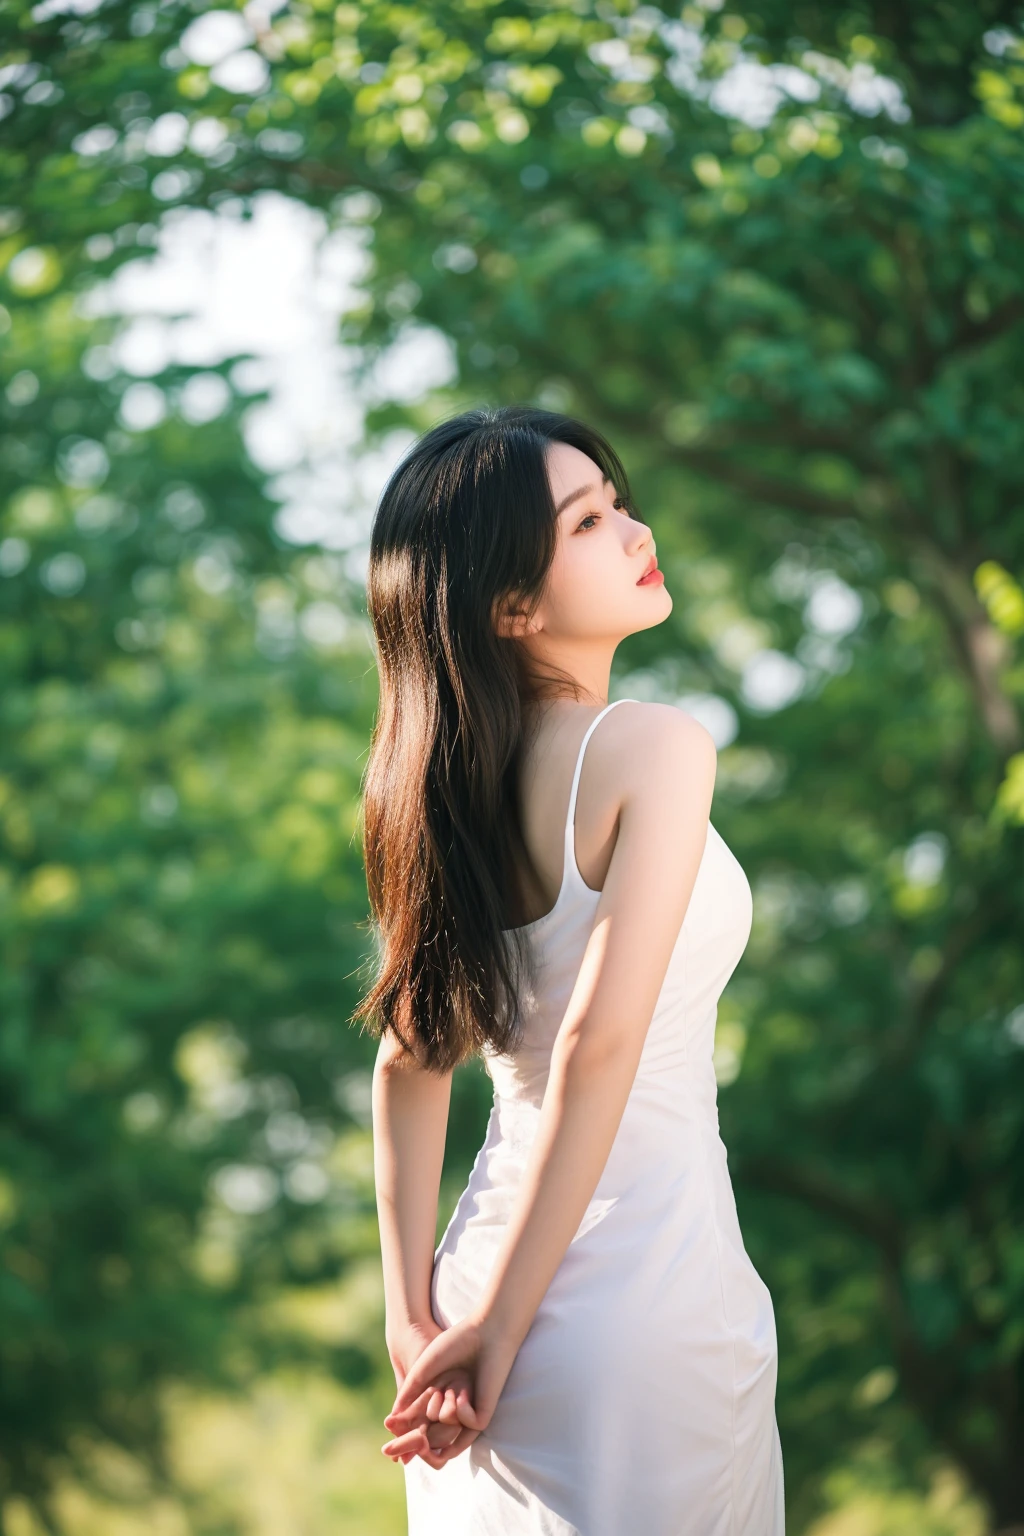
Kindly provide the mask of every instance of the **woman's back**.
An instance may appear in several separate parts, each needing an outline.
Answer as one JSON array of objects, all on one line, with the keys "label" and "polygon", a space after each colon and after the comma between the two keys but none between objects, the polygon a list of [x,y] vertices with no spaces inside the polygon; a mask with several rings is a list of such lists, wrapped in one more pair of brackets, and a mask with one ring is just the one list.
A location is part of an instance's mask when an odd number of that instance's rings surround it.
[{"label": "woman's back", "polygon": [[[710,822],[697,879],[668,964],[622,1119],[598,1186],[518,1354],[488,1428],[457,1460],[437,1471],[414,1459],[406,1468],[411,1534],[556,1531],[561,1536],[614,1536],[631,1527],[662,1536],[782,1536],[782,1467],[774,1411],[777,1353],[771,1298],[743,1247],[718,1123],[713,1054],[718,999],[749,938],[752,912],[750,884]],[[522,1041],[512,1053],[484,1052],[496,1094],[484,1142],[435,1257],[431,1300],[435,1316],[446,1328],[471,1312],[487,1280],[513,1208],[540,1117],[553,1045],[579,973],[602,892],[586,883],[577,860],[576,816],[586,748],[603,717],[617,705],[650,706],[620,699],[600,710],[587,728],[576,756],[562,836],[562,878],[550,910],[519,929],[534,962],[532,982],[522,981]],[[588,807],[588,826],[601,839],[600,809]],[[673,847],[651,846],[650,859],[673,858]]]},{"label": "woman's back", "polygon": [[[589,747],[594,728],[612,706],[591,710],[577,704],[555,715],[550,714],[533,730],[519,766],[519,809],[524,838],[532,863],[527,882],[537,895],[531,906],[545,916],[555,904],[564,872],[565,827],[569,818],[574,822],[575,854],[584,881],[592,890],[602,886],[615,845],[614,774],[616,740],[628,739],[628,720],[613,721]],[[586,725],[580,722],[589,713]]]}]

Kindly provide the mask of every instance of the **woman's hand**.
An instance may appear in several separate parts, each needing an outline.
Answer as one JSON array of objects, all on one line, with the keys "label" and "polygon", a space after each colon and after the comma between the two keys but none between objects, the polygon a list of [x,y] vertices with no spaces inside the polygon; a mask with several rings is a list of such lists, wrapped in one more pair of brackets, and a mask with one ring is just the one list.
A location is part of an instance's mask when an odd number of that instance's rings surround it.
[{"label": "woman's hand", "polygon": [[[394,1458],[405,1464],[419,1453],[431,1466],[443,1465],[436,1458],[437,1452],[450,1445],[457,1436],[460,1425],[454,1414],[454,1390],[449,1399],[443,1394],[424,1394],[424,1409],[422,1427],[424,1432],[419,1443]],[[396,1386],[401,1387],[411,1366],[431,1341],[445,1331],[431,1318],[425,1322],[407,1322],[397,1327],[387,1324],[385,1331],[385,1339],[396,1379]]]},{"label": "woman's hand", "polygon": [[408,1371],[418,1356],[444,1329],[432,1317],[424,1321],[406,1321],[398,1325],[385,1323],[385,1341],[396,1379],[396,1387],[401,1388]]},{"label": "woman's hand", "polygon": [[[383,1447],[384,1453],[405,1461],[410,1454],[420,1454],[431,1466],[442,1466],[463,1450],[487,1427],[516,1355],[516,1348],[484,1319],[471,1316],[434,1336],[406,1369],[392,1411],[383,1421],[396,1437]],[[438,1442],[442,1430],[451,1435],[446,1444]]]}]

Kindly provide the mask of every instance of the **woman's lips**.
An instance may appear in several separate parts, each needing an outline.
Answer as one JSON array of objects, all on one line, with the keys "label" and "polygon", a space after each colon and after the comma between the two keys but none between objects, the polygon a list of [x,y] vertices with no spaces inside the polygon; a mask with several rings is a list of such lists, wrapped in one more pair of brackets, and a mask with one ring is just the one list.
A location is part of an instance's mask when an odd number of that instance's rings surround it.
[{"label": "woman's lips", "polygon": [[654,562],[648,571],[637,581],[636,585],[646,585],[663,584],[664,580],[664,575]]}]

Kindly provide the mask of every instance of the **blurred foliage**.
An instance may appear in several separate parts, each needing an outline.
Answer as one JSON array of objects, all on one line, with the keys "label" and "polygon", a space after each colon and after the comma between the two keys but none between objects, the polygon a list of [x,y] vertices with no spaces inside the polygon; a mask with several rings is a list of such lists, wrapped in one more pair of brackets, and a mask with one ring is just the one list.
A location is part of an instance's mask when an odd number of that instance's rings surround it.
[{"label": "blurred foliage", "polygon": [[[226,1387],[249,1381],[254,1364],[312,1353],[258,1306],[283,1284],[332,1277],[375,1246],[372,1181],[350,1167],[349,1137],[363,1137],[370,1043],[346,1027],[366,939],[355,926],[366,910],[356,826],[359,775],[373,708],[373,665],[361,614],[347,611],[335,557],[287,552],[273,534],[270,504],[242,448],[236,405],[205,425],[188,424],[174,405],[182,380],[162,377],[170,409],[149,431],[128,430],[120,416],[127,381],[113,373],[101,327],[78,318],[69,292],[60,287],[4,307],[0,689],[0,1009],[0,1227],[0,1496],[17,1493],[45,1513],[58,1474],[95,1482],[98,1438],[150,1456],[161,1475],[161,1385],[199,1375]],[[318,604],[346,618],[327,649],[304,640],[303,619]],[[337,1359],[341,1379],[364,1382],[371,1363],[362,1342]]]},{"label": "blurred foliage", "polygon": [[[366,3],[239,11],[101,3],[76,15],[52,0],[1,9],[0,297],[12,313],[2,383],[7,1238],[4,1475],[9,1489],[44,1499],[56,1458],[83,1428],[134,1444],[149,1438],[156,1383],[251,1357],[231,1351],[255,1295],[302,1276],[318,1282],[372,1241],[372,1216],[335,1178],[325,1199],[273,1201],[263,1212],[207,1204],[207,1179],[244,1208],[270,1196],[283,1170],[327,1164],[339,1123],[332,1081],[366,1063],[365,1045],[341,1029],[361,949],[353,927],[363,913],[353,831],[359,764],[373,708],[366,636],[315,656],[293,621],[314,593],[353,606],[323,554],[289,555],[273,534],[272,508],[240,442],[237,400],[201,429],[183,427],[172,406],[184,375],[155,380],[171,403],[166,420],[132,432],[117,418],[127,381],[106,368],[73,297],[125,261],[151,250],[165,209],[183,205],[245,213],[250,198],[270,187],[322,210],[372,251],[364,299],[342,325],[342,338],[374,357],[419,323],[451,338],[460,383],[419,407],[382,407],[370,426],[421,425],[476,400],[533,398],[603,427],[627,459],[676,599],[672,620],[623,647],[615,689],[733,713],[739,734],[721,752],[714,819],[755,885],[755,928],[744,962],[721,1005],[722,1120],[748,1245],[776,1300],[780,1336],[779,1413],[791,1525],[826,1514],[857,1447],[886,1446],[900,1476],[926,1498],[942,1457],[961,1468],[997,1527],[1024,1520],[1024,44],[1020,6],[913,1],[686,6]],[[461,1078],[451,1170],[463,1167],[480,1120],[479,1074]]]}]

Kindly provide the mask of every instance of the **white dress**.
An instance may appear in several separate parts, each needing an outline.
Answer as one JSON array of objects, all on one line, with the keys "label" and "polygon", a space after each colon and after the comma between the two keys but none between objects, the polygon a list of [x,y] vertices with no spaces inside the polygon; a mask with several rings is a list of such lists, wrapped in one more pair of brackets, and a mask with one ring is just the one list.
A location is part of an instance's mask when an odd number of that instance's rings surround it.
[{"label": "white dress", "polygon": [[[718,1000],[747,943],[753,918],[750,886],[736,859],[711,824],[690,903],[669,963],[622,1120],[596,1191],[518,1351],[489,1426],[464,1452],[438,1470],[415,1457],[404,1468],[410,1536],[784,1536],[783,1464],[775,1414],[777,1343],[771,1296],[744,1249],[719,1125],[712,1055]],[[595,725],[620,699],[605,707],[590,725],[577,758],[565,830],[563,882],[554,909],[524,928],[540,960],[536,993],[524,997],[525,1041],[514,1054],[485,1056],[495,1093],[485,1139],[436,1254],[431,1297],[436,1321],[449,1327],[472,1308],[490,1272],[537,1123],[552,1047],[581,963],[601,894],[586,886],[575,859],[574,815],[583,754]]]}]

